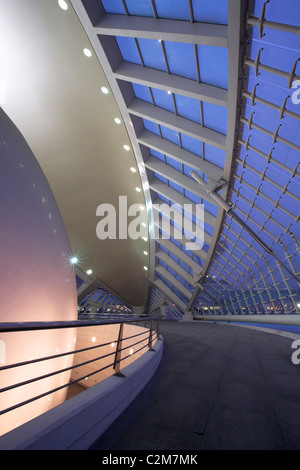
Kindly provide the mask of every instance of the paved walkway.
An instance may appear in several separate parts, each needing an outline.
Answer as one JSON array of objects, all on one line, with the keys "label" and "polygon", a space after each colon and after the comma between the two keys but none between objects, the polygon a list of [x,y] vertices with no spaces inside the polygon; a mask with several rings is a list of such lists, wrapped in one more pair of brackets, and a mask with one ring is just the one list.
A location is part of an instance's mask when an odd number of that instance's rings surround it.
[{"label": "paved walkway", "polygon": [[294,351],[291,347],[293,340],[248,328],[221,324],[195,322],[189,323],[161,322],[161,331],[164,338],[164,353],[162,361],[156,373],[135,401],[118,419],[91,449],[120,450],[189,450],[214,449],[300,449],[300,365],[294,365],[291,360],[291,356]]}]

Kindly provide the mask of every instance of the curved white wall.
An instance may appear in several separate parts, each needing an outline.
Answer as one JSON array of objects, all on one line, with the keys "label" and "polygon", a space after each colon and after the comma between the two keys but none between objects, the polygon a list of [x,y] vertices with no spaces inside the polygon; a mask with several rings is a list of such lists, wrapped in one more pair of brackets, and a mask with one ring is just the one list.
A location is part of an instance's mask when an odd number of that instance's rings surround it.
[{"label": "curved white wall", "polygon": [[[0,107],[0,303],[0,322],[57,321],[74,321],[77,317],[77,299],[74,269],[69,262],[71,253],[68,239],[60,213],[48,183],[38,163],[24,138]],[[24,333],[0,333],[0,366],[33,359],[38,357],[51,355],[75,349],[76,331],[69,329]],[[65,400],[66,388],[0,417],[0,435],[33,418]],[[70,355],[65,358],[48,361],[44,363],[26,366],[8,371],[0,371],[0,388],[55,370],[70,366],[74,358]],[[67,372],[54,377],[15,389],[1,394],[1,410],[5,408],[68,382],[71,373]]]}]

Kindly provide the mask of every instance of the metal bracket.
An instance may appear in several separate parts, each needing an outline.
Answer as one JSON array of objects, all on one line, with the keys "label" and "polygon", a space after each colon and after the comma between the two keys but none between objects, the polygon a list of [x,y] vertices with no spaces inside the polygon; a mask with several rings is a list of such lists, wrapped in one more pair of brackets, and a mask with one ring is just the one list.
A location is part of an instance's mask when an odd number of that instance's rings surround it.
[{"label": "metal bracket", "polygon": [[277,140],[279,128],[281,127],[281,124],[279,124],[272,136],[272,140],[274,144]]},{"label": "metal bracket", "polygon": [[284,116],[284,114],[286,106],[287,100],[290,96],[289,94],[284,100],[284,101],[281,107],[280,106],[279,114],[281,120]]},{"label": "metal bracket", "polygon": [[300,59],[299,57],[294,63],[290,73],[289,72],[288,79],[288,88],[291,88],[294,77],[297,64]]},{"label": "metal bracket", "polygon": [[252,92],[251,95],[251,105],[254,106],[256,105],[255,101],[256,95],[256,89],[259,84],[257,83],[254,87]]},{"label": "metal bracket", "polygon": [[255,76],[259,75],[258,69],[260,64],[260,58],[261,52],[263,49],[262,47],[258,52],[255,60],[254,63]]},{"label": "metal bracket", "polygon": [[270,0],[268,0],[263,4],[260,16],[258,20],[258,24],[257,24],[259,32],[259,37],[262,38],[265,34],[263,32],[263,24],[265,20],[265,12],[266,4],[269,3]]}]

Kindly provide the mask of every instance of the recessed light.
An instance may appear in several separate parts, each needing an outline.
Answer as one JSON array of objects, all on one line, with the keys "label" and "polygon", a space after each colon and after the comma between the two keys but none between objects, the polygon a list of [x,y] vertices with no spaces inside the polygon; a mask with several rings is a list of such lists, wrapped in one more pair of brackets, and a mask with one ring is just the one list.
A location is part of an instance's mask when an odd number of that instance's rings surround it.
[{"label": "recessed light", "polygon": [[109,91],[107,87],[104,86],[102,87],[101,88],[102,93],[107,94],[109,93]]},{"label": "recessed light", "polygon": [[137,170],[135,169],[137,168],[131,167],[130,170],[132,173],[136,173]]},{"label": "recessed light", "polygon": [[123,147],[127,152],[128,150],[129,152],[130,148],[129,146],[125,144]]},{"label": "recessed light", "polygon": [[115,119],[114,117],[114,122],[117,124],[121,124],[121,120],[120,119],[116,117]]},{"label": "recessed light", "polygon": [[71,264],[76,264],[78,262],[78,258],[76,257],[72,257],[70,260]]},{"label": "recessed light", "polygon": [[91,57],[92,55],[92,51],[91,53],[90,49],[86,48],[85,47],[83,51],[84,53],[87,57]]},{"label": "recessed light", "polygon": [[144,255],[148,255],[148,252],[147,251],[143,251],[143,252]]},{"label": "recessed light", "polygon": [[91,275],[93,271],[90,269],[89,268],[86,272],[87,275]]},{"label": "recessed light", "polygon": [[66,1],[64,0],[58,0],[58,4],[60,7],[61,8],[64,10],[67,10],[68,9],[68,5]]},{"label": "recessed light", "polygon": [[141,192],[141,188],[137,187],[135,188],[137,192]]}]

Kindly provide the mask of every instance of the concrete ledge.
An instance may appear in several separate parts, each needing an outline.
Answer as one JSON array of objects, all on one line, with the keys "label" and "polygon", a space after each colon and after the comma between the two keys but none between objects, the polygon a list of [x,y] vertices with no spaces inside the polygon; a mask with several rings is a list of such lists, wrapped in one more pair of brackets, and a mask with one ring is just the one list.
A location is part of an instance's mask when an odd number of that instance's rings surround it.
[{"label": "concrete ledge", "polygon": [[144,387],[153,375],[161,361],[163,350],[163,340],[158,340],[154,346],[155,352],[147,351],[144,355],[122,370],[125,377],[112,376],[38,417],[0,437],[0,450],[87,450],[128,406]]}]

